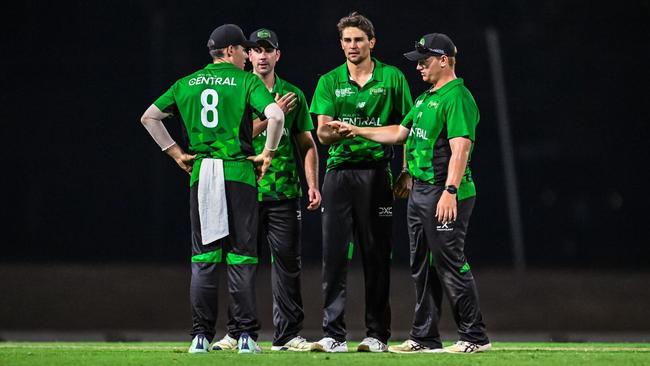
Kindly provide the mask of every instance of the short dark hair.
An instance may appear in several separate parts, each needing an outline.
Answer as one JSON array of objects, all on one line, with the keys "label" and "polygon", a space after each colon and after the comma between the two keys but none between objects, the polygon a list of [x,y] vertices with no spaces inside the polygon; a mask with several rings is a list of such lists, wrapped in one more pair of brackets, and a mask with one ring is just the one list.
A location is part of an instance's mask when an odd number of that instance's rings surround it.
[{"label": "short dark hair", "polygon": [[345,28],[351,27],[355,27],[360,29],[365,32],[369,40],[375,38],[375,34],[374,27],[372,23],[369,19],[362,15],[357,12],[353,12],[348,15],[340,19],[337,26],[339,33],[339,37],[342,38],[342,33]]},{"label": "short dark hair", "polygon": [[225,55],[225,49],[223,48],[219,48],[221,49],[210,49],[209,52],[210,56],[214,59],[219,58],[223,58]]}]

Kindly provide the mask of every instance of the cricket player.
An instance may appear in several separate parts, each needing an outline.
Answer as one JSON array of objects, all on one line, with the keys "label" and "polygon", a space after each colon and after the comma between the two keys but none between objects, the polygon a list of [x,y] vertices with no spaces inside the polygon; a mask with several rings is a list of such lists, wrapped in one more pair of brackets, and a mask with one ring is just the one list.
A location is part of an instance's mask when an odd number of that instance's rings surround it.
[{"label": "cricket player", "polygon": [[[270,247],[272,262],[272,270],[273,322],[275,331],[271,350],[280,351],[309,351],[312,345],[298,334],[302,329],[304,315],[301,292],[301,245],[300,241],[301,223],[300,197],[302,193],[297,164],[302,159],[308,191],[308,210],[315,210],[319,208],[321,199],[318,183],[318,157],[315,143],[310,132],[314,129],[303,92],[292,84],[280,78],[275,72],[275,67],[280,58],[279,42],[276,33],[269,29],[263,28],[252,33],[248,39],[258,46],[249,50],[249,58],[253,66],[253,73],[261,79],[269,92],[276,97],[279,105],[286,106],[284,130],[272,163],[263,178],[258,181],[259,219],[259,243]],[[253,134],[255,151],[264,151],[268,121],[254,120]],[[229,333],[224,338],[214,344],[213,349],[225,350],[237,348],[237,340]],[[229,331],[236,324],[228,323]]]},{"label": "cricket player", "polygon": [[[400,345],[390,347],[389,351],[401,353],[432,352],[470,353],[486,351],[491,348],[479,306],[478,294],[473,275],[464,253],[465,239],[470,218],[475,202],[476,190],[469,164],[476,137],[476,127],[479,121],[479,111],[472,94],[464,85],[463,79],[456,77],[455,70],[457,49],[449,37],[439,32],[424,35],[415,45],[415,50],[404,54],[407,59],[415,62],[423,80],[433,86],[416,99],[414,106],[400,125],[377,128],[362,128],[348,123],[334,122],[329,124],[342,135],[357,138],[361,137],[386,144],[400,144],[406,142],[406,155],[408,170],[413,180],[407,208],[407,216],[410,244],[412,276],[416,286],[416,303],[414,320],[409,339]],[[438,329],[439,307],[435,300],[434,290],[437,284],[436,273],[451,304],[460,340],[455,344],[443,349]]]},{"label": "cricket player", "polygon": [[396,68],[371,57],[376,41],[374,28],[370,20],[356,12],[341,18],[337,26],[346,62],[321,77],[315,90],[310,110],[318,119],[317,135],[321,143],[330,146],[322,192],[323,279],[324,314],[323,323],[324,338],[313,344],[313,351],[336,352],[347,352],[345,319],[346,281],[348,262],[355,250],[360,254],[364,269],[366,338],[358,345],[357,351],[385,352],[390,334],[391,313],[389,299],[393,199],[390,161],[393,156],[392,147],[361,138],[345,139],[326,124],[331,121],[344,121],[356,126],[376,127],[399,123],[412,107],[411,95],[405,76]]},{"label": "cricket player", "polygon": [[[239,340],[240,353],[253,353],[261,351],[255,341],[260,327],[256,310],[254,281],[258,259],[257,250],[258,203],[254,163],[261,176],[270,164],[282,135],[284,114],[259,78],[243,70],[247,55],[245,47],[255,47],[255,43],[248,41],[239,27],[233,24],[226,24],[215,28],[208,41],[208,48],[213,62],[204,68],[178,80],[145,111],[141,121],[157,144],[184,170],[190,175],[190,211],[192,244],[190,298],[193,322],[191,334],[193,338],[189,353],[201,353],[209,351],[209,343],[214,336],[218,302],[217,267],[225,255],[229,283],[230,317],[233,323],[230,334]],[[179,115],[183,120],[189,139],[189,153],[184,152],[169,135],[161,120],[173,115]],[[264,115],[267,120],[265,147],[259,155],[255,155],[252,138],[252,120],[254,115]]]}]

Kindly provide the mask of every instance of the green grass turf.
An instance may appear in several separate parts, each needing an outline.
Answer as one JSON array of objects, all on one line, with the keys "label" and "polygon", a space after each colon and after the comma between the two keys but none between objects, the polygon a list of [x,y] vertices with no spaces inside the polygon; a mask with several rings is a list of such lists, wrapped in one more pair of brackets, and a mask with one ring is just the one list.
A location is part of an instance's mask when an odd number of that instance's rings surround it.
[{"label": "green grass turf", "polygon": [[[359,366],[389,365],[393,366],[440,365],[450,366],[461,365],[481,366],[500,365],[650,365],[650,344],[626,343],[494,343],[491,351],[479,354],[462,355],[458,354],[417,354],[409,355],[385,353],[375,354],[351,352],[342,354],[283,352],[270,352],[270,343],[260,343],[264,350],[263,354],[243,355],[228,351],[212,352],[205,354],[186,354],[189,343],[79,343],[5,342],[0,344],[0,366],[39,365],[190,365],[221,365],[236,366],[255,365],[300,366],[304,365]],[[356,343],[349,342],[350,350],[356,350]]]}]

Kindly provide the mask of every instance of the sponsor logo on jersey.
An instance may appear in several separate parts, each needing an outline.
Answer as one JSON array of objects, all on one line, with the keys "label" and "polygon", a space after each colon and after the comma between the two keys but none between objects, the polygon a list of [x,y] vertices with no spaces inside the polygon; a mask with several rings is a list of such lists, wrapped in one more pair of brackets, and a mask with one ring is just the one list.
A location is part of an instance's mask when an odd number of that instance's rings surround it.
[{"label": "sponsor logo on jersey", "polygon": [[392,217],[392,206],[389,206],[385,207],[378,207],[378,216],[381,217]]},{"label": "sponsor logo on jersey", "polygon": [[193,78],[188,81],[188,85],[192,86],[197,85],[219,85],[226,86],[224,85],[233,86],[238,86],[234,77],[217,77],[200,75],[194,78]]},{"label": "sponsor logo on jersey", "polygon": [[354,90],[353,92],[352,88],[349,87],[347,88],[340,88],[335,90],[335,94],[337,98],[340,97],[346,97],[354,94]]},{"label": "sponsor logo on jersey", "polygon": [[415,107],[419,107],[423,102],[423,100],[418,100],[415,105]]},{"label": "sponsor logo on jersey", "polygon": [[411,128],[411,130],[409,134],[410,136],[414,136],[417,138],[425,140],[428,140],[427,131],[423,129],[419,128],[415,127],[417,128]]},{"label": "sponsor logo on jersey", "polygon": [[376,127],[381,126],[381,118],[377,117],[367,117],[363,118],[359,117],[341,117],[340,120],[347,123],[357,126],[372,126]]},{"label": "sponsor logo on jersey", "polygon": [[453,231],[453,227],[451,227],[450,228],[449,223],[444,223],[440,225],[436,225],[436,230],[440,232],[446,232]]},{"label": "sponsor logo on jersey", "polygon": [[371,95],[386,95],[386,89],[382,87],[376,87],[371,89],[370,88],[369,93]]},{"label": "sponsor logo on jersey", "polygon": [[359,109],[363,109],[365,107],[366,103],[365,101],[361,101],[357,104],[356,108]]},{"label": "sponsor logo on jersey", "polygon": [[437,101],[432,101],[427,104],[428,109],[429,108],[433,108],[432,107],[436,110],[439,104],[439,102]]}]

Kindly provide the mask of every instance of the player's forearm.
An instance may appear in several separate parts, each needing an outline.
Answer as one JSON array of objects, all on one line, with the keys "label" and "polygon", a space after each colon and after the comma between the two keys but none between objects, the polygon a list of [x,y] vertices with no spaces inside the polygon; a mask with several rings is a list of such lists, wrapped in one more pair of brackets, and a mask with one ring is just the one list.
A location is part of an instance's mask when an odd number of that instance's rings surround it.
[{"label": "player's forearm", "polygon": [[278,105],[273,103],[266,107],[264,113],[267,117],[267,136],[265,145],[265,149],[269,151],[275,151],[277,148],[279,143],[282,136],[284,124],[284,114]]},{"label": "player's forearm", "polygon": [[[355,135],[360,136],[373,141],[384,144],[403,144],[408,136],[408,130],[400,125],[388,125],[390,126],[376,127],[358,127],[354,129]],[[402,131],[406,129],[406,132]]]},{"label": "player's forearm", "polygon": [[320,142],[325,145],[329,145],[340,141],[345,139],[330,127],[326,125],[322,125],[317,128],[317,135]]},{"label": "player's forearm", "polygon": [[257,137],[260,134],[265,130],[267,129],[268,121],[266,120],[262,121],[258,118],[253,121],[253,138]]},{"label": "player's forearm", "polygon": [[302,148],[302,156],[304,163],[304,170],[305,174],[306,182],[309,188],[314,188],[318,189],[318,157],[317,150],[315,144],[310,137],[310,144],[306,148]]},{"label": "player's forearm", "polygon": [[159,108],[152,104],[144,113],[140,120],[153,139],[159,146],[161,150],[166,151],[176,144],[169,134],[162,121],[165,118],[170,115],[160,111]]},{"label": "player's forearm", "polygon": [[471,147],[471,140],[464,138],[455,138],[450,140],[450,144],[452,152],[448,167],[447,179],[445,185],[447,186],[451,185],[459,187],[466,168]]}]

